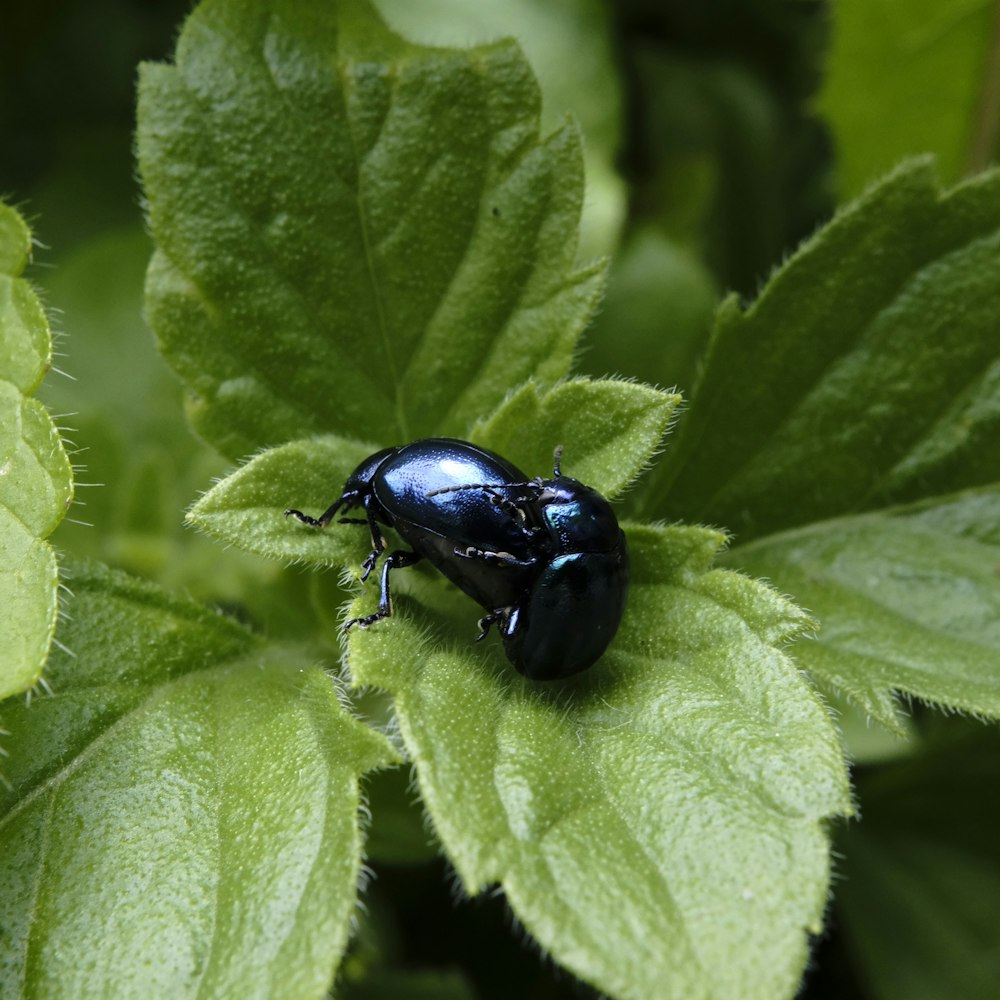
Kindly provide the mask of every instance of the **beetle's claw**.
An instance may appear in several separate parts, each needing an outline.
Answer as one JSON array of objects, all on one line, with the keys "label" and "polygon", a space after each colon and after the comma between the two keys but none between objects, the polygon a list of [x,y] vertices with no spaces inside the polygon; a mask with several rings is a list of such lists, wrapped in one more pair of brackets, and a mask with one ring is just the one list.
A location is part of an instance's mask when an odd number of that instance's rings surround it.
[{"label": "beetle's claw", "polygon": [[287,518],[291,516],[304,523],[312,527],[323,527],[322,522],[296,509],[288,509],[284,511],[284,516]]},{"label": "beetle's claw", "polygon": [[364,571],[360,579],[365,582],[375,567],[380,553],[376,552],[372,552],[361,565]]},{"label": "beetle's claw", "polygon": [[378,612],[371,615],[350,619],[341,626],[341,631],[346,634],[353,626],[357,626],[361,628],[367,628],[375,622],[386,616]]}]

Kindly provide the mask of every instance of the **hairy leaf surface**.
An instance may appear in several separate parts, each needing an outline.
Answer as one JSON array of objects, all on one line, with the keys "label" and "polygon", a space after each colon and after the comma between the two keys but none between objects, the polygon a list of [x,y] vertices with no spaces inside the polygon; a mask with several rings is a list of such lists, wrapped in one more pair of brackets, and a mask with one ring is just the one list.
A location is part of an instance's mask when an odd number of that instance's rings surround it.
[{"label": "hairy leaf surface", "polygon": [[69,617],[58,633],[67,653],[56,653],[47,673],[54,693],[6,711],[6,785],[0,788],[0,895],[4,900],[4,933],[0,938],[0,992],[5,996],[318,996],[327,988],[347,939],[360,863],[358,776],[395,758],[384,738],[347,715],[329,677],[296,651],[272,647],[218,614],[93,564],[72,571]]},{"label": "hairy leaf surface", "polygon": [[[797,987],[811,932],[820,930],[830,866],[823,819],[850,811],[846,774],[832,719],[789,658],[774,645],[808,625],[808,618],[768,588],[736,573],[708,569],[721,537],[705,528],[629,528],[634,580],[622,630],[598,668],[561,687],[518,679],[497,649],[488,656],[472,644],[474,612],[464,621],[464,635],[419,599],[405,602],[406,613],[350,637],[354,681],[392,690],[403,736],[416,767],[421,791],[437,833],[468,890],[474,892],[499,881],[520,921],[554,958],[603,991],[618,997],[790,997]],[[365,614],[370,598],[351,609]]]}]

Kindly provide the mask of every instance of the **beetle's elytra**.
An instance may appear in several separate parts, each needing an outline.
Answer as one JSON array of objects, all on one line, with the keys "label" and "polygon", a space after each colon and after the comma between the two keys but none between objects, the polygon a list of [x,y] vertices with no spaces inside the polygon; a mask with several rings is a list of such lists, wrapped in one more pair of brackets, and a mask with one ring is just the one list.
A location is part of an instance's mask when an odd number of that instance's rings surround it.
[{"label": "beetle's elytra", "polygon": [[626,541],[609,503],[596,491],[560,473],[558,455],[553,479],[529,479],[506,459],[486,449],[457,439],[431,438],[377,452],[361,463],[348,479],[339,498],[317,519],[293,509],[284,513],[314,527],[327,527],[339,512],[363,507],[365,519],[341,518],[341,522],[368,524],[373,547],[363,566],[366,580],[387,547],[379,524],[391,526],[411,548],[394,550],[383,560],[379,610],[345,624],[366,627],[392,614],[390,579],[392,571],[425,558],[488,612],[479,622],[481,640],[494,624],[502,637],[507,656],[518,671],[532,679],[547,680],[570,676],[588,668],[602,655],[616,633],[626,602],[629,572]]}]

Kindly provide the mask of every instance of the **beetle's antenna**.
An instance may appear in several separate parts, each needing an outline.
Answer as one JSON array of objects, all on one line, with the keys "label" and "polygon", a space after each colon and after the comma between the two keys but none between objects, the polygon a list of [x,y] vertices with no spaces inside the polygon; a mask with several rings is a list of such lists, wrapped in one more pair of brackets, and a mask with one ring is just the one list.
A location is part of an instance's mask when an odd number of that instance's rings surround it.
[{"label": "beetle's antenna", "polygon": [[554,478],[561,478],[561,461],[563,450],[563,445],[560,444],[555,447],[553,460],[554,464]]},{"label": "beetle's antenna", "polygon": [[426,497],[431,497],[443,494],[473,489],[478,489],[493,492],[502,489],[522,487],[536,485],[538,484],[532,481],[518,483],[470,484],[457,485],[439,488],[425,494]]}]

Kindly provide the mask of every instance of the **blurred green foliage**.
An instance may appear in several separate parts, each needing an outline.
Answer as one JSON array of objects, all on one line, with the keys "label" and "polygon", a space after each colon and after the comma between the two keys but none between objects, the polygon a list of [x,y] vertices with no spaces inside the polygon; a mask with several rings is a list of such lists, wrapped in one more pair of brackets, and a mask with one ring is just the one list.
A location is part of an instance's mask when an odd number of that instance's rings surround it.
[{"label": "blurred green foliage", "polygon": [[[617,373],[690,393],[698,378],[716,307],[727,290],[749,299],[800,242],[831,215],[839,195],[854,194],[907,153],[935,152],[948,183],[994,160],[998,136],[996,10],[984,1],[926,4],[760,0],[627,0],[586,3],[575,32],[560,36],[561,3],[464,4],[475,17],[463,23],[461,3],[386,3],[383,13],[411,19],[414,37],[452,44],[510,35],[521,37],[541,77],[547,126],[570,110],[583,122],[589,173],[584,250],[611,255],[610,281],[601,312],[584,338],[578,368],[591,374]],[[315,580],[219,547],[183,526],[183,513],[229,464],[191,433],[183,416],[180,385],[157,354],[143,317],[142,280],[152,247],[144,229],[133,151],[135,67],[140,60],[168,58],[189,2],[45,0],[11,6],[0,15],[0,194],[24,211],[39,241],[29,275],[54,317],[60,374],[52,373],[40,393],[79,449],[79,507],[54,537],[62,552],[92,557],[199,597],[275,634],[293,638],[342,596],[332,575]],[[992,997],[997,977],[1000,877],[995,790],[1000,757],[995,733],[976,723],[935,716],[918,707],[905,741],[863,734],[864,720],[847,718],[862,819],[837,830],[840,871],[832,914],[801,994],[807,998]],[[455,902],[410,782],[397,771],[371,784],[370,857],[377,874],[366,915],[343,968],[344,997],[581,997],[592,992],[520,944],[500,899]],[[372,719],[386,712],[377,695],[361,703]]]}]

